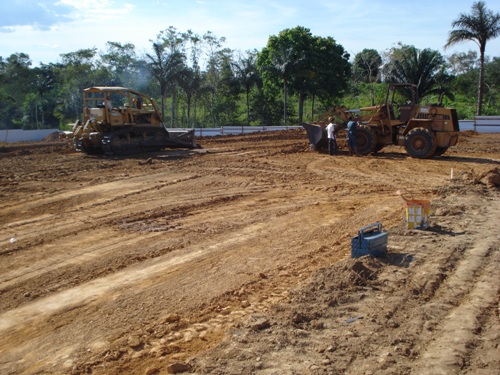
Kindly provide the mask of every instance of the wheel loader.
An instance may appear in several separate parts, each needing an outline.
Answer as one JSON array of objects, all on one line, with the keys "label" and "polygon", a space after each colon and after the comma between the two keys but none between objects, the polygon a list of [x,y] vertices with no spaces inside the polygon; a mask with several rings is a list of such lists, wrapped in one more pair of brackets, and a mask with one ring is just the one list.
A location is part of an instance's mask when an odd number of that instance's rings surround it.
[{"label": "wheel loader", "polygon": [[163,125],[161,116],[154,101],[149,97],[136,91],[122,87],[101,86],[88,88],[83,90],[83,121],[77,121],[72,128],[72,138],[76,150],[91,154],[122,155],[161,150],[165,148],[197,148],[194,137],[194,130],[167,131]]},{"label": "wheel loader", "polygon": [[[437,104],[422,106],[418,104],[416,85],[403,83],[389,83],[387,89],[384,104],[352,110],[342,106],[333,107],[316,122],[302,124],[307,133],[312,149],[319,149],[327,144],[326,125],[325,119],[332,115],[338,122],[337,132],[345,128],[350,120],[358,122],[356,134],[358,153],[364,155],[377,152],[389,145],[403,146],[410,157],[424,159],[444,154],[450,146],[456,145],[459,133],[458,117],[455,109],[443,107],[441,101]],[[399,103],[395,101],[398,92],[403,93],[408,100],[403,103]]]}]

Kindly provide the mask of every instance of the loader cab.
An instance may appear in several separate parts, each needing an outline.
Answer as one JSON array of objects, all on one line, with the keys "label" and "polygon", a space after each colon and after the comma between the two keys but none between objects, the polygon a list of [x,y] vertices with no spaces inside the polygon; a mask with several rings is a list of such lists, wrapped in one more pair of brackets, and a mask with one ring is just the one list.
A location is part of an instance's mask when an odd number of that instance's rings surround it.
[{"label": "loader cab", "polygon": [[392,122],[403,123],[407,123],[410,119],[414,117],[419,108],[417,96],[417,86],[412,84],[406,84],[390,83],[387,88],[385,104],[387,113],[388,113]]}]

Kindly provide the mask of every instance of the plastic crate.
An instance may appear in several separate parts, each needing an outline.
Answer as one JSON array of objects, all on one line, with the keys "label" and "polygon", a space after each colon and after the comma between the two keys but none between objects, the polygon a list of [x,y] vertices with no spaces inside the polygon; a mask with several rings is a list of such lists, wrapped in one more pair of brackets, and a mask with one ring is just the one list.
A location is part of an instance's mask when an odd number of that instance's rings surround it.
[{"label": "plastic crate", "polygon": [[357,258],[365,255],[369,255],[375,257],[380,257],[386,255],[387,251],[387,247],[388,233],[382,231],[382,224],[379,222],[375,222],[358,230],[358,236],[351,238],[351,254],[352,258]]},{"label": "plastic crate", "polygon": [[406,220],[408,229],[424,229],[429,226],[430,216],[430,200],[419,200],[411,199],[406,201]]}]

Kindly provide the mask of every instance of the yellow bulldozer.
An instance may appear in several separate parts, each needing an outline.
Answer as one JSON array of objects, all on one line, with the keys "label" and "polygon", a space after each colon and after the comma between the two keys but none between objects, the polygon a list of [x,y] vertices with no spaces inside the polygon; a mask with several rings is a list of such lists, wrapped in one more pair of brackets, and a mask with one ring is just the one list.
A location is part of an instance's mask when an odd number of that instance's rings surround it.
[{"label": "yellow bulldozer", "polygon": [[166,130],[163,124],[161,116],[154,101],[150,97],[131,89],[120,87],[101,86],[88,88],[83,90],[83,121],[78,120],[72,127],[72,131],[66,137],[72,138],[76,150],[91,154],[103,153],[107,155],[122,155],[159,150],[165,148],[197,148],[194,137],[194,130]]},{"label": "yellow bulldozer", "polygon": [[[331,116],[338,122],[337,131],[344,129],[349,121],[357,121],[356,139],[359,154],[364,155],[377,152],[389,145],[403,146],[411,157],[425,159],[444,154],[450,146],[456,145],[460,131],[456,110],[442,106],[442,100],[437,104],[423,106],[419,105],[416,95],[416,85],[401,83],[389,83],[384,104],[352,110],[342,106],[333,107],[315,122],[302,124],[307,133],[312,149],[319,149],[328,143],[325,128],[327,124],[326,119]],[[398,92],[404,92],[406,101],[400,104],[396,100]]]}]

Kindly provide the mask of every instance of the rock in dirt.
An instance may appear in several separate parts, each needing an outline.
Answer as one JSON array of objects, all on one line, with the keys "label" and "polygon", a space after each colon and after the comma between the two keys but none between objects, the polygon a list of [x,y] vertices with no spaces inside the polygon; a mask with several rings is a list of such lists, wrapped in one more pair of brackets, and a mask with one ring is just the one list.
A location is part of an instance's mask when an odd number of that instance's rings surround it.
[{"label": "rock in dirt", "polygon": [[176,374],[188,372],[190,370],[190,366],[184,363],[178,362],[176,363],[175,363],[168,365],[166,369],[168,374]]}]

